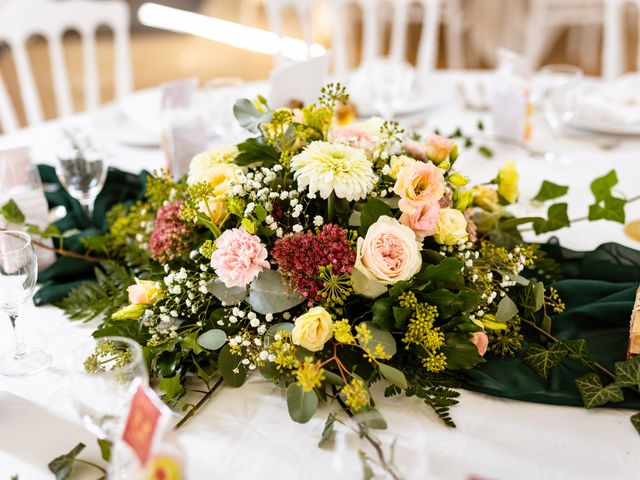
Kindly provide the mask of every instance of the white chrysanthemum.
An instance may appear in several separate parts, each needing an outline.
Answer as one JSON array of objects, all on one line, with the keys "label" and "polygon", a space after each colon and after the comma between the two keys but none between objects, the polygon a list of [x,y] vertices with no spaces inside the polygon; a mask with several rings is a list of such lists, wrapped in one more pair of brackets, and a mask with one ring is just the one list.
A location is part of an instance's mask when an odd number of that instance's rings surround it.
[{"label": "white chrysanthemum", "polygon": [[371,163],[363,150],[342,144],[316,141],[308,145],[305,150],[292,158],[291,163],[291,168],[300,187],[307,188],[311,194],[318,192],[323,199],[327,199],[333,191],[337,196],[351,201],[365,198],[372,189],[377,179],[373,171]]},{"label": "white chrysanthemum", "polygon": [[219,172],[218,164],[228,164],[233,162],[239,153],[238,148],[234,145],[228,146],[223,146],[195,155],[191,161],[189,166],[188,183],[189,185],[204,181],[208,181],[214,176]]}]

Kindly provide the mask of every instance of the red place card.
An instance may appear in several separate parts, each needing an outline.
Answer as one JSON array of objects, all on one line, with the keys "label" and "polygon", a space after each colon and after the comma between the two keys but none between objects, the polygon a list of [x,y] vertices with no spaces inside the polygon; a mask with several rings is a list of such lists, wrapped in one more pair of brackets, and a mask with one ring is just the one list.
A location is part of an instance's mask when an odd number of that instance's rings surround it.
[{"label": "red place card", "polygon": [[140,384],[137,388],[132,398],[129,413],[123,433],[122,438],[131,448],[135,453],[138,459],[142,465],[146,465],[150,457],[153,444],[158,432],[161,418],[163,413],[156,401],[151,395],[156,395]]}]

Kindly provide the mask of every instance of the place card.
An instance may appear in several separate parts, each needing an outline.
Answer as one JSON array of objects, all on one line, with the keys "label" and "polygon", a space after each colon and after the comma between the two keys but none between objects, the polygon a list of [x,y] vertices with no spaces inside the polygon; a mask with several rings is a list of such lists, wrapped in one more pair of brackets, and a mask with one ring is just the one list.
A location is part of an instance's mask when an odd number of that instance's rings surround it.
[{"label": "place card", "polygon": [[636,355],[640,355],[640,288],[637,289],[633,310],[631,314],[629,348],[628,346],[627,358],[630,359]]},{"label": "place card", "polygon": [[288,106],[292,101],[301,101],[305,106],[317,101],[318,93],[327,81],[329,61],[329,55],[322,55],[305,61],[293,63],[276,68],[272,72],[269,79],[269,88],[267,98],[272,109]]}]

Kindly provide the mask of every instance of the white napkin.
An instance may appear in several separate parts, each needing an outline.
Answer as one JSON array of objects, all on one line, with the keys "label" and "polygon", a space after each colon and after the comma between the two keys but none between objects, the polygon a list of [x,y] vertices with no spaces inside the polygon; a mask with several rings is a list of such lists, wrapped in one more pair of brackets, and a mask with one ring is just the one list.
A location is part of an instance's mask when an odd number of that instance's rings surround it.
[{"label": "white napkin", "polygon": [[316,102],[321,89],[326,83],[329,61],[329,55],[320,56],[312,58],[306,61],[293,63],[276,68],[272,71],[269,80],[269,88],[267,97],[269,104],[272,108],[279,108],[288,105],[291,100],[300,100],[306,105]]},{"label": "white napkin", "polygon": [[[29,149],[25,147],[0,151],[0,205],[4,205],[8,201],[13,199],[25,216],[27,223],[36,225],[43,230],[49,225],[49,210],[40,179],[35,166],[31,163]],[[39,271],[43,270],[52,264],[55,260],[55,254],[50,250],[36,246],[35,250],[38,258]],[[9,223],[5,218],[0,216],[0,228],[15,228],[16,226]],[[52,246],[51,240],[46,240],[32,235],[35,240]]]},{"label": "white napkin", "polygon": [[607,123],[623,127],[627,127],[640,123],[640,74],[632,73],[606,83],[588,83],[579,89],[576,100],[575,116],[580,119],[597,121],[601,123]]}]

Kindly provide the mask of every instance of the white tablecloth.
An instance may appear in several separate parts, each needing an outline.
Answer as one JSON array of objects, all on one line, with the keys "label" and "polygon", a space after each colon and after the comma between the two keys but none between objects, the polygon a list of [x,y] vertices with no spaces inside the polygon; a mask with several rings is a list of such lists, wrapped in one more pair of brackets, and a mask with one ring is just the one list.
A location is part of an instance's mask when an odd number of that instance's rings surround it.
[{"label": "white tablecloth", "polygon": [[[444,426],[431,410],[416,399],[384,399],[379,388],[377,406],[389,423],[389,429],[378,434],[388,448],[396,440],[396,462],[408,479],[466,479],[473,476],[490,479],[631,479],[640,477],[640,438],[629,422],[632,411],[606,408],[593,410],[518,402],[463,391],[458,405],[451,410],[458,427],[454,429]],[[332,449],[322,450],[317,445],[327,413],[338,406],[325,407],[305,426],[290,421],[283,392],[256,375],[241,389],[222,388],[180,432],[180,441],[187,452],[189,479],[288,479],[361,478],[358,449],[369,449],[351,432],[340,426]],[[0,378],[0,479],[17,474],[21,480],[49,479],[47,463],[82,440],[88,447],[81,457],[99,461],[99,454],[93,437],[85,431],[71,403],[65,372],[69,353],[89,336],[95,325],[71,322],[55,307],[36,308],[30,305],[22,311],[23,332],[30,344],[43,345],[54,357],[53,365],[43,372],[28,378]],[[616,190],[631,197],[640,194],[639,141],[628,139],[615,149],[605,150],[586,139],[552,140],[542,122],[536,122],[533,144],[538,148],[560,150],[570,159],[565,163],[548,163],[540,158],[531,158],[511,147],[496,147],[493,159],[482,158],[474,150],[461,153],[460,168],[476,182],[493,179],[500,164],[508,158],[516,158],[521,175],[523,198],[531,198],[543,178],[572,186],[569,195],[571,218],[585,215],[590,201],[589,182],[615,167],[621,180]],[[0,137],[0,149],[21,145],[30,145],[36,162],[52,163],[54,147],[62,125],[77,124],[99,137],[101,132],[93,127],[94,114],[82,114]],[[640,244],[624,236],[621,225],[608,222],[582,223],[556,234],[567,248],[591,249],[604,242],[613,241],[639,248]],[[130,171],[159,168],[163,163],[161,151],[154,148],[133,148],[111,143],[106,145],[110,164]],[[486,114],[464,111],[457,100],[426,114],[426,126],[447,132],[460,125],[471,131],[480,117],[486,120]],[[0,351],[10,350],[13,341],[8,320],[0,322]],[[79,468],[80,478],[96,478],[95,472],[86,467]],[[475,81],[474,74],[452,75],[452,81]],[[638,205],[627,206],[628,218],[640,218]],[[525,201],[519,208],[531,210]]]}]

